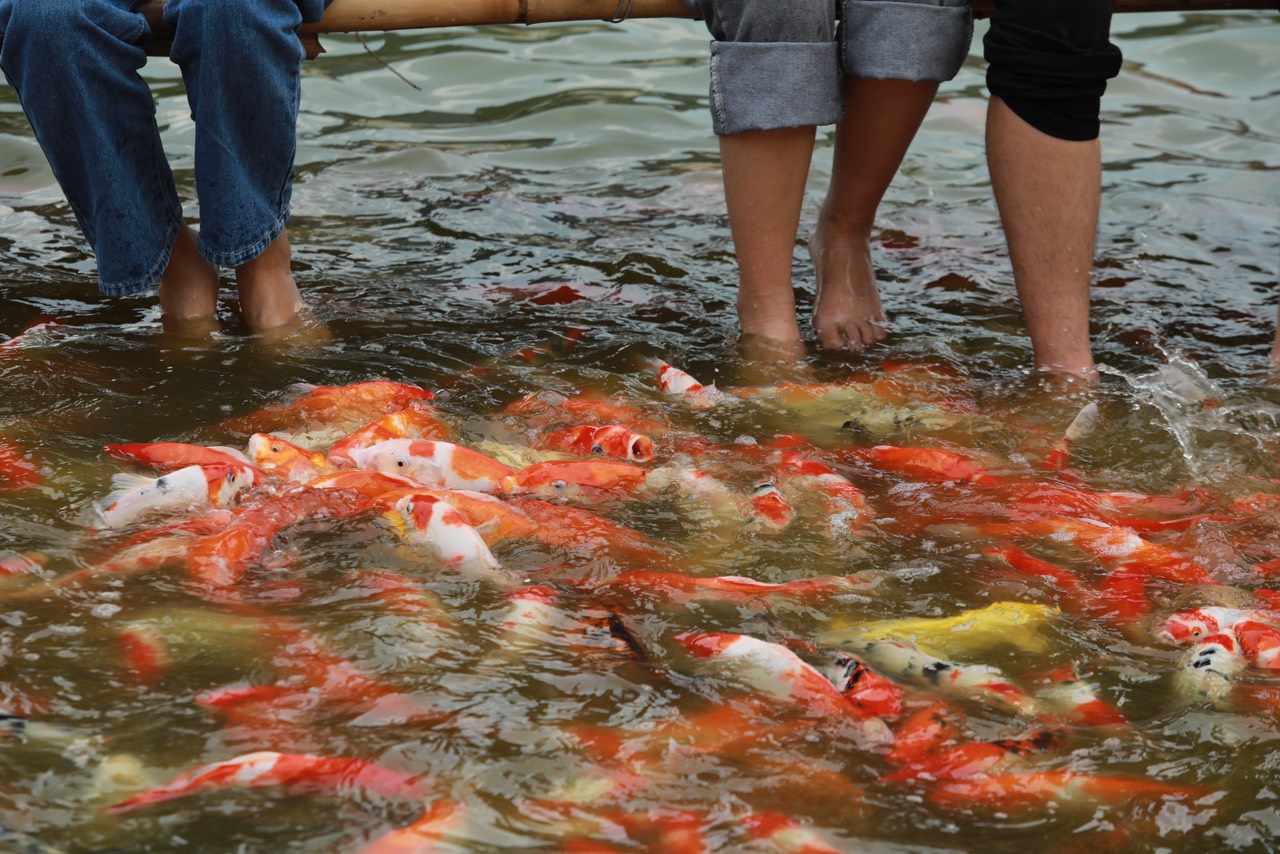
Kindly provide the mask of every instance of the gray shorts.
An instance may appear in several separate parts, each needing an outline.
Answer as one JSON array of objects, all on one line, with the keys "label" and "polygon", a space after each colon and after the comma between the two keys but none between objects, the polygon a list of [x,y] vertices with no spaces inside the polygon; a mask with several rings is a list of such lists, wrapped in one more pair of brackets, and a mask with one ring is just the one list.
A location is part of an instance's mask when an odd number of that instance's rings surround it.
[{"label": "gray shorts", "polygon": [[841,72],[862,78],[941,81],[953,78],[967,55],[972,34],[972,15],[964,0],[843,0],[840,29],[835,28],[835,0],[682,0],[698,19],[705,21],[712,35],[710,101],[714,130],[717,135],[836,123],[842,117]]}]

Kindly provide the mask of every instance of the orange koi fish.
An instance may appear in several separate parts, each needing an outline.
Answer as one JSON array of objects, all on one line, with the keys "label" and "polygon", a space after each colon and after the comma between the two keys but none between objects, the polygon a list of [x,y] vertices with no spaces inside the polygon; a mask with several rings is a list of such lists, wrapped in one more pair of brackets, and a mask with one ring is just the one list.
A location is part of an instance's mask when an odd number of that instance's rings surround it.
[{"label": "orange koi fish", "polygon": [[542,497],[556,497],[574,494],[574,490],[583,489],[629,493],[643,485],[648,477],[648,470],[625,463],[605,460],[587,461],[553,460],[526,466],[503,481],[504,492],[513,495],[536,495]]},{"label": "orange koi fish", "polygon": [[123,814],[140,808],[206,791],[223,789],[235,786],[258,788],[282,786],[288,794],[320,793],[337,794],[354,789],[370,791],[390,798],[405,799],[422,798],[429,790],[428,784],[421,778],[358,759],[329,757],[262,751],[200,766],[180,774],[168,784],[150,789],[105,808],[111,814]]},{"label": "orange koi fish", "polygon": [[516,475],[515,470],[484,454],[461,445],[430,440],[390,439],[352,451],[351,456],[359,468],[393,473],[408,477],[429,488],[463,489],[484,492],[500,492],[508,479]]},{"label": "orange koi fish", "polygon": [[475,577],[510,583],[496,572],[500,565],[489,549],[481,535],[453,505],[429,493],[415,492],[401,498],[394,504],[394,515],[388,514],[407,542],[430,547],[445,566]]},{"label": "orange koi fish", "polygon": [[382,416],[334,443],[327,454],[334,464],[341,466],[355,466],[356,462],[351,455],[353,451],[368,447],[379,442],[393,439],[450,440],[453,433],[452,428],[431,411],[425,401],[415,401],[401,410]]},{"label": "orange koi fish", "polygon": [[779,529],[786,527],[796,515],[791,505],[778,487],[773,482],[765,482],[754,487],[749,498],[749,509],[746,514],[749,521],[758,520],[764,522],[772,528]]},{"label": "orange koi fish", "polygon": [[887,760],[895,764],[916,764],[928,754],[935,754],[955,745],[961,737],[961,727],[955,719],[960,715],[950,706],[942,702],[935,702],[930,705],[914,712],[901,721],[893,732],[893,744],[886,756]]},{"label": "orange koi fish", "polygon": [[43,479],[38,467],[31,459],[30,453],[15,443],[0,438],[0,492],[17,492],[41,484]]},{"label": "orange koi fish", "polygon": [[537,439],[534,446],[541,449],[586,456],[601,456],[606,458],[631,462],[648,462],[654,459],[654,443],[649,437],[633,431],[625,425],[616,423],[604,425],[580,425],[542,434]]},{"label": "orange koi fish", "polygon": [[1239,643],[1242,653],[1256,666],[1271,670],[1280,670],[1280,628],[1274,625],[1253,620],[1243,620],[1232,626],[1232,631]]},{"label": "orange koi fish", "polygon": [[311,518],[347,518],[368,509],[370,500],[354,490],[340,489],[312,489],[298,487],[279,496],[241,509],[232,522],[224,531],[200,537],[187,552],[186,570],[189,576],[203,585],[216,589],[226,589],[238,582],[251,568],[259,563],[280,530]]},{"label": "orange koi fish", "polygon": [[172,471],[192,465],[253,465],[252,461],[242,452],[234,448],[223,446],[203,446],[178,442],[113,444],[105,446],[105,451],[112,457],[121,461],[141,465],[164,472]]},{"label": "orange koi fish", "polygon": [[551,503],[539,499],[517,498],[509,502],[535,522],[535,529],[527,534],[533,539],[546,545],[565,549],[576,554],[605,557],[631,565],[642,565],[675,572],[679,565],[666,543],[655,540],[589,510]]},{"label": "orange koi fish", "polygon": [[864,576],[821,576],[778,583],[761,582],[738,576],[700,577],[677,573],[632,570],[602,581],[597,586],[597,590],[619,587],[624,589],[628,598],[655,594],[671,604],[683,604],[703,598],[742,601],[759,598],[781,597],[807,601],[821,600],[832,596],[870,590],[879,583],[883,576],[876,574]]},{"label": "orange koi fish", "polygon": [[535,427],[571,426],[583,423],[604,425],[613,423],[626,424],[632,430],[653,437],[667,434],[671,429],[671,424],[660,415],[656,415],[620,397],[603,397],[591,394],[568,396],[548,389],[525,396],[504,408],[504,415],[520,417]]},{"label": "orange koi fish", "polygon": [[366,423],[382,415],[401,410],[416,400],[431,400],[434,396],[431,392],[414,385],[384,380],[376,380],[342,386],[318,386],[299,384],[291,387],[292,391],[304,393],[292,403],[269,406],[250,415],[224,422],[223,426],[232,431],[244,435],[260,432],[299,432],[310,427],[335,424]]},{"label": "orange koi fish", "polygon": [[264,433],[255,433],[248,439],[248,456],[257,467],[276,477],[296,483],[304,483],[333,471],[334,465],[325,454],[309,450],[280,437]]},{"label": "orange koi fish", "polygon": [[969,742],[917,755],[905,765],[882,776],[881,780],[888,782],[931,781],[953,781],[984,777],[1004,771],[1010,765],[1019,766],[1021,758],[1057,747],[1064,742],[1064,734],[1057,730],[1039,730],[1025,737],[987,741]]},{"label": "orange koi fish", "polygon": [[902,712],[903,689],[895,683],[874,671],[865,661],[839,651],[835,657],[843,672],[836,684],[847,699],[869,716],[881,718],[897,718]]},{"label": "orange koi fish", "polygon": [[434,851],[443,850],[439,847],[445,837],[457,832],[462,826],[466,815],[466,807],[461,801],[442,799],[433,802],[413,824],[391,831],[376,839],[360,850],[359,854],[429,854]]},{"label": "orange koi fish", "polygon": [[877,445],[867,448],[843,448],[830,452],[840,457],[865,461],[880,470],[902,474],[922,480],[949,482],[968,482],[981,485],[991,485],[997,483],[997,478],[975,459],[961,453],[941,448],[925,448]]},{"label": "orange koi fish", "polygon": [[242,489],[253,485],[256,480],[252,466],[218,464],[214,465],[191,465],[153,479],[126,473],[117,473],[112,480],[114,490],[96,505],[96,512],[107,528],[121,528],[153,515],[178,513],[202,507],[223,507],[231,503]]},{"label": "orange koi fish", "polygon": [[785,647],[745,635],[722,632],[703,632],[678,634],[675,639],[685,650],[698,657],[711,660],[728,669],[747,686],[765,696],[794,703],[812,716],[823,718],[852,717],[858,719],[867,717],[866,713],[846,696],[823,674]]},{"label": "orange koi fish", "polygon": [[386,472],[363,470],[332,472],[305,483],[306,488],[319,489],[340,489],[356,491],[371,499],[378,498],[389,493],[410,491],[419,488],[419,484],[410,478]]}]

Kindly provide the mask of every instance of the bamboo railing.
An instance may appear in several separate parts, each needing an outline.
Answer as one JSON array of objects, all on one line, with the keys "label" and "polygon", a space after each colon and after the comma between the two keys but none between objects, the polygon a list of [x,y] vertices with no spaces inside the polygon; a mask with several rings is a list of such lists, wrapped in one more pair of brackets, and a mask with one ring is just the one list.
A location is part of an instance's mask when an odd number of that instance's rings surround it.
[{"label": "bamboo railing", "polygon": [[[657,18],[692,18],[681,0],[334,0],[320,23],[303,26],[302,37],[312,57],[323,51],[317,34],[504,24],[532,24],[615,19],[625,14],[626,19]],[[1280,9],[1280,0],[1116,0],[1117,12],[1196,11],[1270,9]],[[143,0],[138,7],[147,17],[157,38],[148,45],[148,52],[164,56],[168,51],[162,12],[165,0]],[[978,16],[990,15],[994,8],[993,0],[972,0],[971,5]]]}]

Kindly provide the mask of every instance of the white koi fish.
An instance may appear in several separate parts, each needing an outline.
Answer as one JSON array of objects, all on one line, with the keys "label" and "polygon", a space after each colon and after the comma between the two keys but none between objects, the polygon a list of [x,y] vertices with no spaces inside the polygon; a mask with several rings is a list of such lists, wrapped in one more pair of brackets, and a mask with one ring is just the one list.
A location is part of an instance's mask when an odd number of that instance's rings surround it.
[{"label": "white koi fish", "polygon": [[505,481],[517,475],[515,470],[480,452],[452,443],[427,440],[391,439],[349,452],[358,468],[392,473],[408,477],[430,488],[462,489],[488,493],[500,492]]},{"label": "white koi fish", "polygon": [[1205,636],[1180,656],[1173,680],[1174,689],[1179,695],[1194,701],[1207,701],[1216,706],[1225,705],[1243,670],[1247,667],[1247,662],[1234,638],[1224,632]]},{"label": "white koi fish", "polygon": [[95,507],[98,515],[108,528],[120,528],[147,517],[160,514],[178,513],[204,507],[221,507],[229,505],[240,491],[254,483],[254,470],[251,466],[228,465],[191,465],[156,478],[124,473],[114,474],[112,482],[114,490]]}]

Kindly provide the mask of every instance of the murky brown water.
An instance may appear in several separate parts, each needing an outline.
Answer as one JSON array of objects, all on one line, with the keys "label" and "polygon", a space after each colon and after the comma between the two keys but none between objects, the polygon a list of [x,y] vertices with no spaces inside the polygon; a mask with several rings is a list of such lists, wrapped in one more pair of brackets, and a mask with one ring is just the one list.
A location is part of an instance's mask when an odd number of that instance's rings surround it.
[{"label": "murky brown water", "polygon": [[[511,628],[504,591],[442,569],[431,554],[406,547],[375,513],[286,527],[230,595],[194,583],[180,564],[21,596],[32,577],[7,581],[0,605],[0,710],[28,711],[25,737],[0,738],[0,851],[42,843],[67,851],[352,851],[421,815],[423,801],[466,805],[441,850],[678,850],[674,827],[712,850],[801,850],[755,839],[756,815],[778,813],[840,850],[1273,850],[1280,844],[1278,676],[1251,662],[1216,704],[1178,691],[1179,649],[1154,633],[1169,612],[1198,604],[1258,604],[1280,546],[1277,504],[1232,505],[1252,493],[1280,493],[1280,387],[1266,364],[1280,288],[1280,69],[1275,15],[1130,15],[1116,23],[1127,66],[1105,99],[1105,191],[1094,329],[1103,378],[1096,389],[1055,389],[1025,375],[1029,360],[982,158],[984,93],[978,52],[936,104],[883,208],[877,261],[895,334],[868,355],[813,359],[814,382],[895,380],[890,399],[869,389],[782,407],[749,400],[699,409],[657,392],[646,360],[659,357],[727,390],[757,381],[734,354],[733,271],[715,147],[705,109],[705,33],[679,21],[395,34],[369,42],[421,91],[402,83],[351,39],[328,39],[330,53],[307,68],[292,232],[302,281],[332,340],[271,350],[230,330],[207,349],[165,339],[151,299],[104,303],[91,285],[93,267],[10,90],[0,88],[0,340],[46,317],[59,321],[0,351],[0,437],[33,459],[42,483],[0,495],[0,552],[39,552],[52,579],[119,553],[134,532],[88,536],[84,515],[122,467],[101,451],[110,442],[238,443],[224,421],[284,400],[291,383],[341,384],[381,377],[429,388],[460,442],[492,451],[531,441],[533,425],[500,412],[531,391],[605,392],[670,419],[651,465],[697,464],[742,494],[779,473],[752,445],[797,432],[865,493],[873,520],[835,537],[816,496],[789,491],[798,515],[783,531],[674,494],[589,499],[586,506],[665,545],[642,551],[567,539],[568,523],[494,545],[504,574],[556,590],[546,629],[523,638]],[[1058,607],[1033,631],[945,632],[951,661],[997,667],[1036,700],[1021,713],[988,694],[946,700],[961,744],[1022,737],[1048,726],[1057,740],[998,766],[1054,787],[1062,770],[1124,780],[1019,800],[967,787],[987,776],[891,779],[902,768],[876,726],[758,697],[737,677],[683,652],[681,632],[732,631],[775,643],[824,643],[875,620],[946,617],[1002,601]],[[1187,504],[1128,512],[1143,537],[1198,566],[1215,585],[1155,578],[1126,600],[1122,557],[1025,524],[1031,516],[1066,514],[986,484],[933,482],[853,455],[877,443],[950,448],[981,457],[1006,481],[1187,497]],[[426,778],[426,799],[349,786],[336,794],[229,788],[112,816],[102,808],[185,769],[259,750],[353,757]],[[823,595],[684,598],[599,582],[643,569],[774,582],[853,574],[860,585]],[[1072,664],[1125,723],[1046,722],[1045,673]],[[166,142],[190,191],[191,127],[175,69],[152,62]],[[1101,606],[1063,580],[1010,571],[983,550],[1011,543],[1076,575],[1084,590],[1111,590]],[[1072,472],[1046,473],[1039,462],[1086,402],[1099,404],[1100,426],[1072,447]],[[289,705],[213,707],[209,691],[267,685],[317,688]],[[147,677],[122,640],[147,629],[165,640],[171,660]],[[374,567],[408,580],[428,611],[372,597]],[[901,740],[909,713],[929,707],[938,688],[908,687],[903,713],[885,718]],[[585,329],[576,346],[542,364],[511,355]],[[826,141],[813,167],[809,221],[829,174]],[[1127,624],[1104,612],[1133,602],[1151,607]],[[618,620],[636,635],[645,656],[616,643]],[[890,374],[883,363],[931,365],[932,371]],[[546,297],[564,282],[584,299]],[[1136,779],[1180,790],[1134,789]],[[800,273],[802,311],[813,293]]]}]

